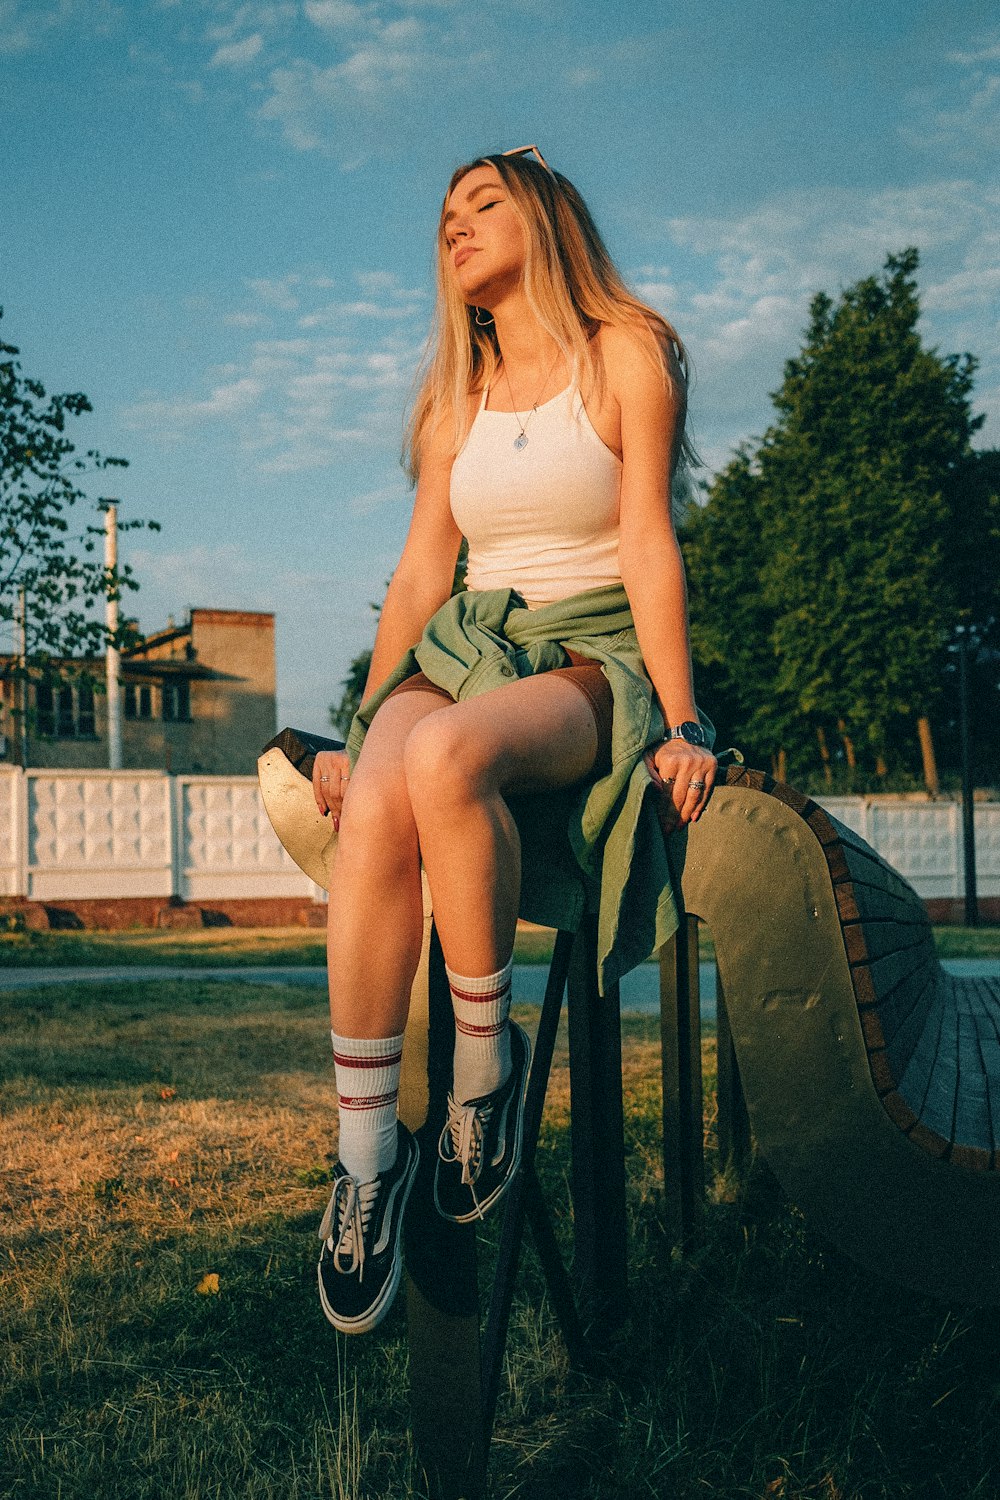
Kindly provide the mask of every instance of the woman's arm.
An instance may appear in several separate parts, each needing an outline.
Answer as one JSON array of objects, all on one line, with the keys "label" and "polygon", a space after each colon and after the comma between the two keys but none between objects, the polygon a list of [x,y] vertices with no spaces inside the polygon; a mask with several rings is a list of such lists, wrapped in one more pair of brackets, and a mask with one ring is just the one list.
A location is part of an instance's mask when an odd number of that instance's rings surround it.
[{"label": "woman's arm", "polygon": [[418,642],[428,621],[451,595],[461,536],[450,509],[451,427],[442,423],[430,436],[424,450],[410,527],[401,558],[390,582],[380,617],[369,671],[363,695],[364,702],[379,688],[407,650]]},{"label": "woman's arm", "polygon": [[[385,680],[407,650],[418,642],[429,619],[450,596],[461,537],[450,510],[450,475],[452,463],[450,430],[441,425],[430,437],[423,457],[409,531],[399,564],[392,577],[380,615],[363,701],[367,701]],[[339,817],[349,778],[349,761],[345,750],[317,753],[313,771],[313,795],[321,814],[332,814],[335,829],[339,828]]]},{"label": "woman's arm", "polygon": [[[637,335],[621,329],[606,329],[603,350],[609,386],[620,408],[623,463],[621,498],[619,563],[634,619],[640,649],[667,727],[698,721],[693,689],[684,567],[671,515],[670,480],[684,423],[683,383],[678,369],[669,387]],[[680,823],[699,816],[715,779],[716,759],[709,750],[675,738],[656,748],[647,763],[664,783],[669,783]],[[704,792],[689,783],[705,782]]]}]

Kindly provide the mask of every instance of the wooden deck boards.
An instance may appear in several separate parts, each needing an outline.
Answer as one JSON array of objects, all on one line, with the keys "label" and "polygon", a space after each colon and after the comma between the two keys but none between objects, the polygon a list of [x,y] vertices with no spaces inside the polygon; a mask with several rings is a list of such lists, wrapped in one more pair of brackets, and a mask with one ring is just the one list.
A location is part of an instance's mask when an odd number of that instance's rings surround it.
[{"label": "wooden deck boards", "polygon": [[910,1140],[933,1156],[950,1158],[956,1165],[983,1170],[1000,1169],[1000,982],[953,978],[941,970],[923,903],[906,881],[861,838],[817,804],[759,772],[741,770],[727,772],[727,785],[745,785],[781,800],[807,822],[823,850],[838,914],[873,1085],[887,1113]]}]

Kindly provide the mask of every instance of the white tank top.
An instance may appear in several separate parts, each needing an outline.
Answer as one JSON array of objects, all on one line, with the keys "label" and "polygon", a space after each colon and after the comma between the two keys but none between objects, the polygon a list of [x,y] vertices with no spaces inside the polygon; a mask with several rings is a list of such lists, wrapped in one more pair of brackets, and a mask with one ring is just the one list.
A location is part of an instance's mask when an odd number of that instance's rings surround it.
[{"label": "white tank top", "polygon": [[533,609],[584,590],[621,582],[618,554],[621,463],[593,429],[577,387],[571,386],[533,411],[524,426],[528,441],[520,451],[513,446],[522,428],[515,413],[486,410],[488,391],[452,470],[450,494],[452,515],[468,543],[467,586],[476,590],[514,588]]}]

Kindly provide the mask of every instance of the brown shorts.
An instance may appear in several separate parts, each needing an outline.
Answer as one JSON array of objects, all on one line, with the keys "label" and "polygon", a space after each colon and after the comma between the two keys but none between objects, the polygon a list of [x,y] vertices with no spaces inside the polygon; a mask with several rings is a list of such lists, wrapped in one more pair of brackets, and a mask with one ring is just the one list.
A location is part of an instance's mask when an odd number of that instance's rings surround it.
[{"label": "brown shorts", "polygon": [[[552,669],[552,674],[572,683],[584,694],[593,712],[598,743],[594,771],[602,775],[611,767],[611,737],[613,698],[609,683],[598,662],[565,648],[572,664],[567,667]],[[450,702],[454,701],[446,690],[432,683],[421,671],[402,681],[388,696],[392,697],[408,691],[421,691],[433,693]]]}]

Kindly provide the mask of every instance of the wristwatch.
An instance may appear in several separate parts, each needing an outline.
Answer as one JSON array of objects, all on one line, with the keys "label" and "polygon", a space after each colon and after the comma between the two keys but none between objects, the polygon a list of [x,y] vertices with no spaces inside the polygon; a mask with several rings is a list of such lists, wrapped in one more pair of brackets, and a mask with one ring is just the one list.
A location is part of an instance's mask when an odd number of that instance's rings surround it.
[{"label": "wristwatch", "polygon": [[687,721],[679,725],[668,728],[665,740],[682,739],[690,744],[701,747],[706,747],[707,741],[705,732],[701,724],[693,721]]}]

